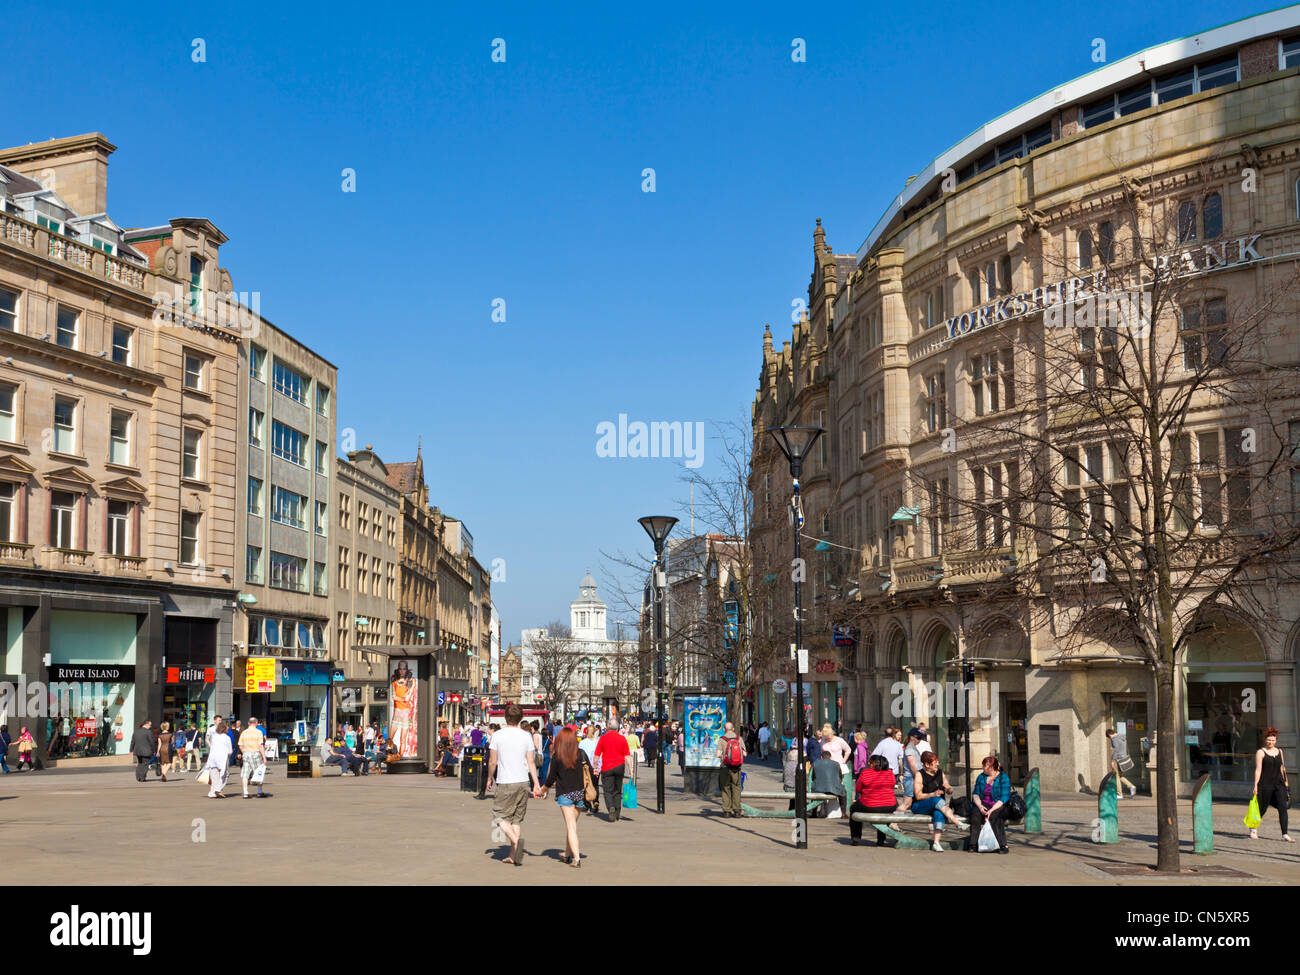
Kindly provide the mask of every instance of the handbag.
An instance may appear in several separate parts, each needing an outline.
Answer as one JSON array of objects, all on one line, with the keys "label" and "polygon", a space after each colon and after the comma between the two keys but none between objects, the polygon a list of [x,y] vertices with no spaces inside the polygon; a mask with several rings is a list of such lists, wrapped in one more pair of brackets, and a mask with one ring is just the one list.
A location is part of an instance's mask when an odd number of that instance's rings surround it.
[{"label": "handbag", "polygon": [[584,785],[584,797],[587,802],[594,802],[597,798],[597,789],[593,780],[589,764],[586,761],[582,762]]},{"label": "handbag", "polygon": [[209,768],[205,766],[198,774],[196,777],[196,781],[203,784],[210,784],[210,773]]},{"label": "handbag", "polygon": [[1130,757],[1127,756],[1116,763],[1121,772],[1126,772],[1130,770],[1134,767],[1134,760]]},{"label": "handbag", "polygon": [[1027,805],[1023,797],[1012,786],[1010,796],[1006,803],[1007,815],[1007,821],[1012,824],[1020,823],[1027,814]]}]

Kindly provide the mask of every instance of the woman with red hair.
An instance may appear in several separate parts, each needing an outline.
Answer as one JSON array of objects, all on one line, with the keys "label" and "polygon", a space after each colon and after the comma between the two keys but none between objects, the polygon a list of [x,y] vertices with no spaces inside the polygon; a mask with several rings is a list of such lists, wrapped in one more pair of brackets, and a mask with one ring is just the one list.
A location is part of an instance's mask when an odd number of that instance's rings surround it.
[{"label": "woman with red hair", "polygon": [[[1257,750],[1255,757],[1254,794],[1257,799],[1261,818],[1271,804],[1277,809],[1283,841],[1294,842],[1288,833],[1289,790],[1283,753],[1277,746],[1278,729],[1270,727],[1265,733],[1264,747]],[[1250,839],[1258,839],[1257,828],[1250,828]]]},{"label": "woman with red hair", "polygon": [[565,849],[560,859],[574,867],[580,867],[581,861],[577,824],[581,813],[586,807],[586,783],[588,774],[594,779],[587,753],[580,749],[575,731],[570,727],[564,727],[556,736],[552,747],[550,768],[541,795],[542,799],[553,784],[556,788],[557,799],[564,821],[566,833]]}]

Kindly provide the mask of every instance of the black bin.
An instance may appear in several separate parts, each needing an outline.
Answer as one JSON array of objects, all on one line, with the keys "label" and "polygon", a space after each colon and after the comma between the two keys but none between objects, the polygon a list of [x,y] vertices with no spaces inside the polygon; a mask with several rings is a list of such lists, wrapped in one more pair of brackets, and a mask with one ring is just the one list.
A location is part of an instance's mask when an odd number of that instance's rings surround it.
[{"label": "black bin", "polygon": [[461,790],[477,794],[484,793],[486,785],[487,771],[487,748],[483,746],[468,746],[463,748],[460,758]]},{"label": "black bin", "polygon": [[312,773],[312,745],[295,743],[288,746],[286,758],[287,777],[310,777]]}]

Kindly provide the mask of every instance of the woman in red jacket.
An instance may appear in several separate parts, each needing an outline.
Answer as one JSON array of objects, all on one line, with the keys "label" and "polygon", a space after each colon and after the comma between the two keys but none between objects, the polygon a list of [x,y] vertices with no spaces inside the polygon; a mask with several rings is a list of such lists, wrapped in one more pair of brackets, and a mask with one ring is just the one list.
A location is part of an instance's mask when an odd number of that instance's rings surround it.
[{"label": "woman in red jacket", "polygon": [[[898,809],[895,794],[895,778],[887,759],[882,755],[875,755],[870,757],[866,766],[858,776],[855,788],[856,798],[851,807],[850,814],[855,813],[890,813]],[[863,824],[850,818],[851,842],[855,847],[861,839]],[[896,841],[887,839],[884,833],[877,830],[877,846],[894,846]]]}]

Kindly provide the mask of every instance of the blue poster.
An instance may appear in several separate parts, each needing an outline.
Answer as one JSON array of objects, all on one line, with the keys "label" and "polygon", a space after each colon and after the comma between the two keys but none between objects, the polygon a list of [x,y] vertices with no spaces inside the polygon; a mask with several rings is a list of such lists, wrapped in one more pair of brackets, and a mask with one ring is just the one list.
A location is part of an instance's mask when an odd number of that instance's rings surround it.
[{"label": "blue poster", "polygon": [[720,762],[716,755],[718,743],[723,734],[726,717],[726,699],[721,696],[700,696],[684,698],[685,752],[685,766],[719,768]]}]

